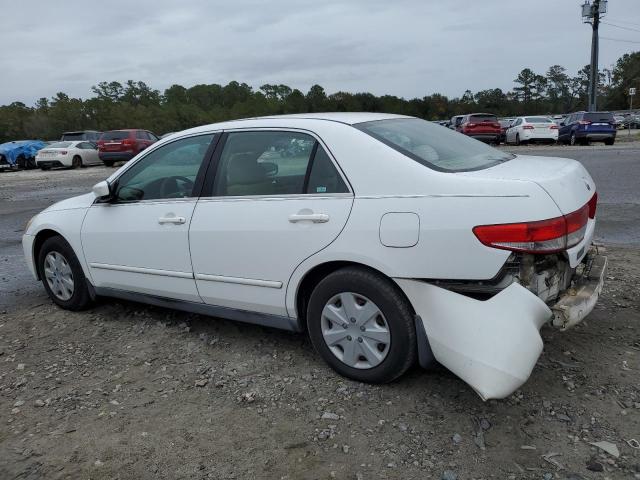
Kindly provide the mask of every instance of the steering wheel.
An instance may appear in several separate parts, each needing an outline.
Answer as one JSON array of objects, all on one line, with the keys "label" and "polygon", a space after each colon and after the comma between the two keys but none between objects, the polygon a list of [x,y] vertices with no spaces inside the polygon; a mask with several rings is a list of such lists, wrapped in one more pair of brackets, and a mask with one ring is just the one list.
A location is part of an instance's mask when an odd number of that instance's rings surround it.
[{"label": "steering wheel", "polygon": [[[160,193],[163,198],[181,198],[188,195],[193,190],[194,182],[190,179],[183,176],[172,176],[170,177],[163,178],[160,184]],[[186,188],[182,191],[178,185],[179,181],[184,183]]]}]

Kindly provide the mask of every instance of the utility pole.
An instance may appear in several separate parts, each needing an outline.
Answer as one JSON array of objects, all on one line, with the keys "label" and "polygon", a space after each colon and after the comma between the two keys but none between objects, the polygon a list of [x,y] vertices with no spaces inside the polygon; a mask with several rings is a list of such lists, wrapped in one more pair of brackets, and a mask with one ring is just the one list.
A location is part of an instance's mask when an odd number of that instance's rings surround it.
[{"label": "utility pole", "polygon": [[598,71],[599,38],[598,31],[601,15],[606,13],[607,0],[593,0],[593,5],[586,0],[582,7],[582,15],[584,23],[591,23],[592,27],[591,61],[590,68],[590,73],[588,97],[588,111],[595,111],[597,108],[597,88],[599,76]]}]

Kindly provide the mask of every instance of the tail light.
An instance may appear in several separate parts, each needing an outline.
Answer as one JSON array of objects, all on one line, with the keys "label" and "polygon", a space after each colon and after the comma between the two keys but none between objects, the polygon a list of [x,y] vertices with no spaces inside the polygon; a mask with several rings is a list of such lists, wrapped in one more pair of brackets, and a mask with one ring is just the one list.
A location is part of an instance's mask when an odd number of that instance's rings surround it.
[{"label": "tail light", "polygon": [[487,246],[505,250],[538,254],[543,253],[553,253],[565,250],[578,244],[583,240],[589,218],[594,218],[595,214],[595,205],[598,197],[595,193],[591,200],[581,208],[570,214],[547,220],[517,223],[477,226],[473,228],[473,232],[480,242]]},{"label": "tail light", "polygon": [[122,141],[123,146],[124,145],[127,146],[131,146],[135,144],[135,141],[133,139],[127,138]]},{"label": "tail light", "polygon": [[530,129],[534,129],[534,126],[530,125],[525,125],[521,128],[529,130]]},{"label": "tail light", "polygon": [[471,127],[475,127],[476,125],[476,123],[468,123],[464,126]]},{"label": "tail light", "polygon": [[551,125],[550,128],[552,130],[557,130],[560,128],[556,125]]},{"label": "tail light", "polygon": [[598,196],[597,191],[588,202],[589,212],[589,218],[594,219],[596,214]]}]

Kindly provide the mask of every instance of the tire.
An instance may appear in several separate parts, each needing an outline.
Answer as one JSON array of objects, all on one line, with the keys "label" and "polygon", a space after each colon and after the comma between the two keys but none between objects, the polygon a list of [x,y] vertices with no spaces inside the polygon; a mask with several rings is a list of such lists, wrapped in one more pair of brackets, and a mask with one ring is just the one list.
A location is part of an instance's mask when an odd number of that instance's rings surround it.
[{"label": "tire", "polygon": [[608,139],[604,141],[604,144],[608,146],[610,146],[614,145],[615,141],[615,139]]},{"label": "tire", "polygon": [[521,145],[521,143],[520,139],[519,134],[516,134],[515,143],[516,147],[517,146]]},{"label": "tire", "polygon": [[[338,373],[354,380],[370,383],[385,383],[393,381],[402,375],[415,363],[417,356],[417,345],[413,311],[409,303],[396,285],[380,274],[358,267],[347,267],[331,273],[321,281],[312,292],[307,309],[307,324],[312,344],[325,361]],[[365,302],[358,308],[352,302],[350,310],[368,306],[379,313],[367,320],[366,315],[357,319],[350,317],[344,324],[332,323],[324,313],[329,308],[339,312],[338,316],[331,317],[342,321],[345,317],[346,312],[341,301],[343,297],[347,301]],[[331,335],[335,327],[338,335],[345,331],[350,335],[330,347],[325,337]],[[341,346],[353,347],[355,362],[347,362],[336,355],[342,355],[346,361],[348,353]],[[387,329],[387,343],[378,343],[379,335],[374,339],[366,334],[379,334]],[[365,351],[370,352],[366,359],[364,355]],[[369,362],[369,358],[373,358],[375,362]],[[331,303],[336,299],[338,303]]]},{"label": "tire", "polygon": [[41,166],[40,169],[44,171],[50,170],[51,167],[47,166]]},{"label": "tire", "polygon": [[76,155],[77,156],[74,156],[72,160],[72,164],[71,168],[74,169],[82,168],[83,167],[83,163],[81,157]]},{"label": "tire", "polygon": [[[42,282],[47,293],[53,302],[65,309],[75,311],[86,309],[92,302],[85,275],[71,246],[61,236],[54,236],[45,240],[38,254],[37,263],[38,271]],[[72,288],[69,288],[69,273],[70,275]]]},{"label": "tire", "polygon": [[112,160],[103,160],[104,165],[108,167],[113,167],[115,162]]},{"label": "tire", "polygon": [[573,132],[570,134],[569,143],[571,146],[575,146],[576,144],[577,139],[576,138],[575,132]]}]

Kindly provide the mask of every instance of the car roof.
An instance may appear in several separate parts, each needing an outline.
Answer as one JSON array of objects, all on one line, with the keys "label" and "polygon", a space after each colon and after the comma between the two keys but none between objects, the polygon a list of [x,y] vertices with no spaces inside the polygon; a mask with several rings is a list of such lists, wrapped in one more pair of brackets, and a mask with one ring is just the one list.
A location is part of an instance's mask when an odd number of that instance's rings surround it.
[{"label": "car roof", "polygon": [[94,130],[80,130],[78,131],[67,131],[63,132],[63,135],[69,134],[88,133],[101,133],[100,131]]},{"label": "car roof", "polygon": [[224,123],[240,122],[246,120],[261,120],[284,119],[306,119],[330,121],[352,125],[364,122],[400,118],[414,118],[409,116],[383,113],[371,112],[322,112],[320,113],[306,113],[253,117]]}]

